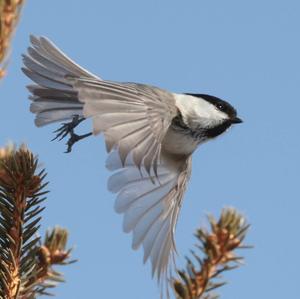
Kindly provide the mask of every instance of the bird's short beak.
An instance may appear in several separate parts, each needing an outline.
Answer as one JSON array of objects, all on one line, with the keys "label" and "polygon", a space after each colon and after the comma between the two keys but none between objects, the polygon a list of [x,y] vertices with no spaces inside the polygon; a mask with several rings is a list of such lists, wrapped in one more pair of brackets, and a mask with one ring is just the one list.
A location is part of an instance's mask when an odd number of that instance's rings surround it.
[{"label": "bird's short beak", "polygon": [[242,123],[244,121],[238,117],[233,118],[231,121],[234,125],[235,124]]}]

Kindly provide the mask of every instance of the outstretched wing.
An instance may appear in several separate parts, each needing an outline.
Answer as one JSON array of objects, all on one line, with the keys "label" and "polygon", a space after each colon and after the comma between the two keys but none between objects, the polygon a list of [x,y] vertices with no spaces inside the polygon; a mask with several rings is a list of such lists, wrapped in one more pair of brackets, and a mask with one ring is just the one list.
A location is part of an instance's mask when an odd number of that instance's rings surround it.
[{"label": "outstretched wing", "polygon": [[74,87],[78,94],[79,99],[84,105],[83,113],[85,117],[91,117],[93,120],[93,134],[104,133],[108,153],[115,147],[117,148],[123,165],[127,157],[131,152],[135,165],[139,168],[143,165],[149,174],[153,165],[155,173],[161,149],[161,143],[171,123],[172,119],[176,116],[177,112],[173,95],[168,92],[155,87],[151,87],[146,85],[131,83],[120,83],[108,81],[102,81],[90,79],[79,79],[74,82]]},{"label": "outstretched wing", "polygon": [[133,236],[132,245],[133,249],[137,249],[142,245],[144,249],[144,263],[150,258],[152,265],[152,274],[157,276],[158,280],[163,280],[171,269],[174,261],[175,245],[174,236],[176,224],[182,201],[183,196],[191,171],[191,157],[177,161],[166,159],[164,153],[157,169],[157,177],[150,178],[143,167],[139,172],[131,158],[127,159],[125,166],[123,167],[117,151],[112,151],[107,160],[106,167],[112,171],[118,171],[109,178],[108,185],[108,189],[112,192],[117,193],[117,197],[115,203],[115,208],[116,212],[124,214],[123,229],[126,232],[132,232]]},{"label": "outstretched wing", "polygon": [[139,167],[143,164],[150,174],[150,168],[156,169],[161,149],[161,142],[177,112],[173,95],[161,89],[142,84],[128,83],[120,83],[102,80],[78,65],[69,58],[50,41],[43,37],[38,38],[31,36],[32,46],[28,48],[28,54],[23,56],[25,67],[22,71],[37,84],[29,86],[32,97],[31,111],[37,114],[36,123],[39,126],[71,118],[75,115],[93,118],[93,134],[104,133],[108,152],[114,147],[118,147],[119,153],[123,164],[130,152],[132,152],[135,164]]}]

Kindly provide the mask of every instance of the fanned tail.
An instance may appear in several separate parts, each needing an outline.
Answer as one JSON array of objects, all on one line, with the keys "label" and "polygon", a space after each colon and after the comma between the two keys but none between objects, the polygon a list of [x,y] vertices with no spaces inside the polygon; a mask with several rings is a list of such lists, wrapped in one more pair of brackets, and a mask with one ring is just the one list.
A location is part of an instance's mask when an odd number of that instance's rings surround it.
[{"label": "fanned tail", "polygon": [[28,49],[27,54],[23,55],[24,68],[22,68],[23,72],[36,84],[27,86],[31,94],[30,99],[32,101],[30,110],[36,114],[35,125],[42,126],[55,122],[59,122],[65,120],[72,119],[74,115],[83,116],[83,104],[78,101],[78,93],[74,90],[71,81],[67,78],[91,78],[101,80],[101,79],[82,68],[68,57],[51,42],[47,38],[30,36],[31,45]]}]

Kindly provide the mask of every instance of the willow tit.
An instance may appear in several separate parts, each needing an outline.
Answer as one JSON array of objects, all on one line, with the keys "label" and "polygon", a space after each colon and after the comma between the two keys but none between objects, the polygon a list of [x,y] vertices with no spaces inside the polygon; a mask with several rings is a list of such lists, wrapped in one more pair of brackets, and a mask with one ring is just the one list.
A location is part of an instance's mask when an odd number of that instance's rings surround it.
[{"label": "willow tit", "polygon": [[[133,232],[132,248],[136,249],[143,245],[144,251],[144,261],[151,260],[153,274],[161,281],[168,277],[169,270],[174,266],[175,243],[174,234],[177,220],[185,191],[191,172],[192,154],[201,143],[217,137],[233,125],[243,122],[237,115],[236,110],[228,103],[216,97],[204,94],[182,94],[174,93],[152,86],[135,83],[121,83],[102,79],[84,69],[74,62],[45,37],[31,37],[31,44],[27,54],[23,56],[24,66],[23,71],[35,84],[28,86],[31,102],[30,111],[36,114],[35,124],[39,127],[52,123],[70,120],[57,130],[57,138],[61,139],[70,134],[68,152],[75,142],[91,134],[96,135],[103,133],[108,154],[106,166],[109,170],[116,172],[108,179],[108,189],[117,195],[115,203],[116,212],[124,214],[123,228],[125,232]],[[87,117],[93,120],[93,132],[80,136],[74,133],[74,128]]]}]

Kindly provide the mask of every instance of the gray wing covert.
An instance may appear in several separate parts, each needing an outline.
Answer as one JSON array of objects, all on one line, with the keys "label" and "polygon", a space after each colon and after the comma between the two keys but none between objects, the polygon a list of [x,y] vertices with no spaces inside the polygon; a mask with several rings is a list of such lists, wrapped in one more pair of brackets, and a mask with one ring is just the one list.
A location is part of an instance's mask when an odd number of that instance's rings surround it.
[{"label": "gray wing covert", "polygon": [[84,104],[83,113],[84,117],[91,117],[93,121],[93,130],[94,134],[104,133],[108,153],[114,148],[117,148],[122,162],[124,164],[129,154],[132,154],[133,161],[137,167],[144,166],[149,174],[152,168],[156,174],[158,160],[160,155],[161,147],[161,143],[173,119],[177,112],[174,99],[172,94],[158,88],[140,84],[130,83],[120,83],[108,81],[102,81],[90,79],[79,79],[73,84],[78,93],[79,100]]}]

